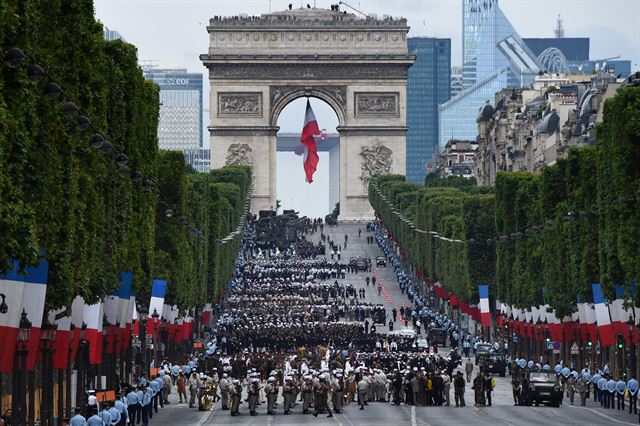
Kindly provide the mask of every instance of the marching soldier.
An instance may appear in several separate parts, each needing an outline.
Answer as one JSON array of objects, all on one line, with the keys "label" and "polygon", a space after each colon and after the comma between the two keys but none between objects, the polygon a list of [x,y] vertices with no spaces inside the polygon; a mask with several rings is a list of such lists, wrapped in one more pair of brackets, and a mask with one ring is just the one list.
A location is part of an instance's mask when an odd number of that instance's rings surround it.
[{"label": "marching soldier", "polygon": [[285,384],[283,388],[284,407],[284,415],[291,415],[291,407],[293,403],[293,399],[295,398],[295,392],[293,382],[293,378],[288,375],[285,379]]},{"label": "marching soldier", "polygon": [[242,390],[240,382],[238,379],[234,379],[229,389],[230,402],[231,408],[230,406],[231,413],[230,411],[231,416],[239,416],[239,407],[241,396],[241,392]]},{"label": "marching soldier", "polygon": [[303,404],[303,414],[309,414],[310,412],[309,410],[311,403],[313,387],[313,383],[310,376],[305,376],[304,381],[301,388]]},{"label": "marching soldier", "polygon": [[221,393],[221,398],[222,410],[228,410],[229,408],[228,403],[229,405],[229,396],[230,384],[229,382],[227,373],[224,373],[222,378],[219,383],[219,385]]},{"label": "marching soldier", "polygon": [[586,395],[588,387],[588,385],[586,381],[582,375],[580,375],[575,385],[576,392],[579,394],[581,402],[581,406],[585,406],[586,404]]},{"label": "marching soldier", "polygon": [[334,398],[334,402],[333,404],[335,413],[341,413],[343,401],[344,393],[344,384],[342,378],[342,373],[338,372],[335,379],[333,392]]},{"label": "marching soldier", "polygon": [[256,405],[258,401],[259,390],[259,381],[257,378],[253,378],[248,388],[248,401],[250,413],[251,416],[256,416],[257,414],[256,409]]},{"label": "marching soldier", "polygon": [[278,390],[278,386],[275,377],[269,377],[265,389],[267,400],[267,415],[273,415],[275,414],[274,410],[277,398]]},{"label": "marching soldier", "polygon": [[197,373],[193,372],[190,374],[189,381],[189,391],[190,395],[189,404],[189,408],[193,408],[196,403],[196,402],[198,391],[199,384],[198,380]]},{"label": "marching soldier", "polygon": [[321,374],[319,377],[319,382],[315,388],[316,397],[317,405],[315,405],[315,409],[313,415],[317,418],[318,413],[325,410],[329,413],[327,417],[333,417],[333,415],[327,402],[328,402],[329,387],[327,383],[325,374]]}]

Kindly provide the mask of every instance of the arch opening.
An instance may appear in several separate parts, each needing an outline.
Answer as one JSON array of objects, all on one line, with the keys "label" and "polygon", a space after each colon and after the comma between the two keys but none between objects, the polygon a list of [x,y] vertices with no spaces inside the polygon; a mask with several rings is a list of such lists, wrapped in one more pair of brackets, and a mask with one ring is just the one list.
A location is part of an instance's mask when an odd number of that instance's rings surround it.
[{"label": "arch opening", "polygon": [[323,136],[316,140],[319,158],[319,162],[311,184],[306,182],[303,165],[304,159],[304,148],[300,141],[305,115],[307,98],[303,92],[283,100],[274,106],[272,120],[273,126],[278,126],[276,156],[276,198],[280,203],[281,209],[292,209],[299,212],[301,216],[306,216],[311,218],[322,217],[332,212],[336,204],[340,199],[340,149],[338,129],[341,122],[340,113],[327,101],[317,96],[309,96],[310,103]]}]

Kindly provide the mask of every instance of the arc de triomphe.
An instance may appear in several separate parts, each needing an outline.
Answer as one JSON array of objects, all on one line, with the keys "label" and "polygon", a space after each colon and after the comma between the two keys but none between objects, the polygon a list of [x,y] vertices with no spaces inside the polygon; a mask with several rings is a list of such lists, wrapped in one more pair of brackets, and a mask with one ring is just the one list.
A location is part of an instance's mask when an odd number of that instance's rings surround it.
[{"label": "arc de triomphe", "polygon": [[367,195],[368,179],[376,173],[405,173],[406,115],[406,89],[407,71],[416,57],[408,54],[407,35],[409,28],[405,19],[384,17],[359,19],[356,15],[322,9],[297,9],[254,17],[214,17],[207,28],[210,39],[209,53],[199,56],[209,71],[211,124],[210,128],[212,167],[218,168],[228,164],[247,164],[253,167],[254,182],[251,206],[252,212],[276,207],[276,141],[278,116],[287,104],[300,97],[316,97],[328,103],[338,115],[340,140],[340,190],[341,220],[370,218],[373,214]]}]

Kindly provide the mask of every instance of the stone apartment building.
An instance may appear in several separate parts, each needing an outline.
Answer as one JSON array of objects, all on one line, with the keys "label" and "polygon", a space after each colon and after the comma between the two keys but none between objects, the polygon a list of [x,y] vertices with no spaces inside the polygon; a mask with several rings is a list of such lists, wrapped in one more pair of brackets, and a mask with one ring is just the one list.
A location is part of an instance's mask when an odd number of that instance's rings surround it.
[{"label": "stone apartment building", "polygon": [[539,172],[543,166],[554,164],[558,158],[566,157],[569,147],[589,146],[595,144],[595,126],[601,120],[604,101],[613,95],[622,82],[610,74],[586,75],[547,75],[538,76],[530,88],[502,90],[495,94],[495,104],[488,103],[480,108],[477,120],[478,128],[478,148],[474,157],[475,169],[474,173],[479,185],[493,185],[498,171],[522,171]]}]

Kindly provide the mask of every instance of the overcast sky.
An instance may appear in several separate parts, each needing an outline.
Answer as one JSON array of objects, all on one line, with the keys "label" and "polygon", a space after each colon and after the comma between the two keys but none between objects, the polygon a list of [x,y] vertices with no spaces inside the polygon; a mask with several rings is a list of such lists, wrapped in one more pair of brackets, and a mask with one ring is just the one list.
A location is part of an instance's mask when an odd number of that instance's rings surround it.
[{"label": "overcast sky", "polygon": [[[300,8],[301,0],[95,0],[96,16],[106,26],[121,33],[127,41],[137,46],[140,60],[156,60],[162,68],[181,67],[193,72],[205,72],[198,57],[209,49],[206,28],[209,18],[215,15],[259,14],[286,9],[289,3]],[[553,37],[558,13],[564,18],[565,37],[590,37],[591,59],[598,59],[620,55],[622,59],[631,59],[632,69],[637,70],[640,62],[640,0],[500,0],[500,7],[522,37]],[[352,0],[347,3],[367,13],[384,14],[407,17],[411,29],[409,35],[452,38],[452,65],[461,65],[462,19],[461,0]],[[292,185],[291,181],[300,178],[304,181],[300,158],[288,153],[280,153],[278,157],[278,196],[285,204],[303,194],[295,208],[310,216],[321,216],[333,208],[328,205],[328,189],[321,182],[321,174],[329,171],[321,166],[318,172],[318,181],[310,186]],[[304,114],[304,102],[286,108],[278,123],[286,131],[300,131]],[[333,131],[338,123],[332,110],[319,102],[314,106],[320,127]],[[328,8],[338,0],[315,0],[316,7]],[[313,0],[304,0],[303,5],[310,3],[313,7]],[[205,100],[207,100],[208,85],[205,85]],[[287,179],[295,174],[294,179]]]}]

